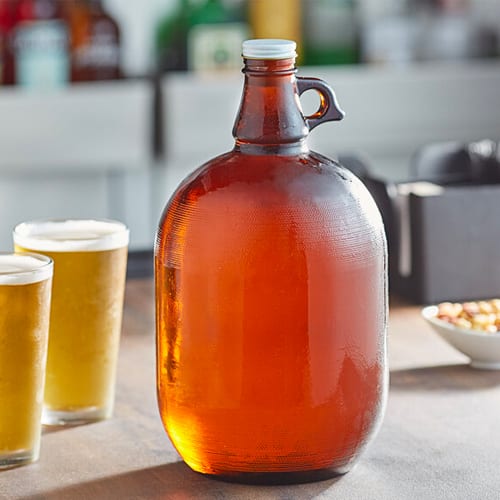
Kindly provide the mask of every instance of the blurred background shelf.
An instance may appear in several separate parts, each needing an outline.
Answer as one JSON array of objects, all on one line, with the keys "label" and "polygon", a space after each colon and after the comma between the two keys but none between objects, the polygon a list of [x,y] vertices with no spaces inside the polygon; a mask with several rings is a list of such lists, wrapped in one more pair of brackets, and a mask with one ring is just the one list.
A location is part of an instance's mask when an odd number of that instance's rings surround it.
[{"label": "blurred background shelf", "polygon": [[311,135],[311,147],[332,155],[348,152],[366,156],[376,171],[390,177],[405,176],[413,153],[424,144],[443,141],[470,141],[485,138],[500,139],[500,115],[492,110],[500,107],[500,62],[472,61],[465,64],[437,63],[423,63],[405,68],[382,68],[366,66],[351,67],[343,70],[316,68],[313,74],[325,79],[331,83],[347,113],[344,121],[334,128],[321,127]]},{"label": "blurred background shelf", "polygon": [[25,90],[14,87],[2,87],[0,93],[0,245],[4,249],[11,248],[11,228],[20,221],[40,217],[96,217],[119,218],[132,226],[131,248],[150,248],[152,239],[149,172],[152,162],[153,110],[154,90],[150,80],[129,80],[113,82],[82,83],[46,92]]},{"label": "blurred background shelf", "polygon": [[[10,229],[19,221],[36,217],[72,216],[77,217],[109,217],[124,220],[131,228],[131,250],[144,250],[152,248],[157,221],[166,202],[180,181],[193,170],[212,157],[233,148],[231,130],[240,99],[243,78],[241,74],[202,76],[191,73],[170,73],[163,78],[159,87],[161,99],[155,100],[153,83],[148,80],[80,84],[48,93],[28,92],[14,88],[1,88],[0,97],[0,243],[3,248],[10,248]],[[400,179],[406,175],[412,155],[418,147],[430,142],[445,141],[471,141],[484,138],[499,139],[500,133],[500,62],[472,62],[465,64],[420,64],[405,69],[362,66],[300,68],[299,74],[323,78],[333,86],[347,115],[343,122],[329,124],[311,134],[310,147],[329,156],[353,154],[362,156],[377,174]],[[156,159],[153,152],[154,118],[154,101],[163,103],[158,109],[163,125],[161,136],[164,154]],[[302,97],[304,109],[309,113],[315,109],[317,99],[312,91]]]},{"label": "blurred background shelf", "polygon": [[[363,156],[376,171],[390,177],[405,177],[412,154],[421,146],[430,142],[445,141],[469,141],[484,138],[499,139],[500,132],[500,62],[477,62],[462,64],[420,64],[404,68],[361,66],[327,67],[304,67],[299,69],[299,75],[320,77],[330,83],[336,92],[341,107],[346,110],[346,117],[341,123],[331,123],[313,131],[309,139],[310,147],[329,156],[355,154]],[[231,130],[238,107],[242,82],[240,76],[203,78],[187,73],[177,73],[164,78],[162,85],[163,103],[165,164],[168,192],[191,170],[213,156],[228,150],[234,145]],[[318,99],[312,91],[301,97],[305,113],[313,113]]]},{"label": "blurred background shelf", "polygon": [[81,83],[49,91],[26,90],[16,87],[2,87],[0,93],[0,143],[1,147],[0,172],[13,173],[44,171],[61,171],[65,173],[83,171],[108,169],[113,170],[133,170],[144,167],[151,161],[153,88],[150,82],[145,79],[107,82]]}]

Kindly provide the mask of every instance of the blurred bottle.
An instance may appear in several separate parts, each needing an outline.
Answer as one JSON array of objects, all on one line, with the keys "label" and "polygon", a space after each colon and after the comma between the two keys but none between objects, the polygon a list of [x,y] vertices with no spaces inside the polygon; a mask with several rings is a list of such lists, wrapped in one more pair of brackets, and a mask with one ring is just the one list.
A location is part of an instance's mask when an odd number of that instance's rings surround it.
[{"label": "blurred bottle", "polygon": [[417,49],[422,20],[416,15],[415,6],[412,0],[387,0],[383,8],[376,17],[370,19],[363,25],[361,36],[361,57],[364,62],[370,63],[402,66],[410,64],[417,59]]},{"label": "blurred bottle", "polygon": [[63,86],[69,81],[70,73],[69,38],[69,29],[64,17],[62,5],[58,0],[17,0],[14,5],[13,10],[12,26],[8,35],[5,54],[5,82],[31,88],[53,88]]},{"label": "blurred bottle", "polygon": [[73,0],[67,4],[67,13],[71,30],[71,79],[75,82],[87,81],[110,80],[121,78],[120,59],[120,30],[116,21],[104,8],[101,0]]},{"label": "blurred bottle", "polygon": [[189,0],[178,0],[176,6],[161,19],[156,29],[155,38],[155,49],[156,65],[159,73],[170,71],[183,71],[187,70],[187,37],[188,21],[190,9],[190,4]]},{"label": "blurred bottle", "polygon": [[353,0],[304,0],[303,5],[304,49],[304,63],[310,65],[347,64],[353,64],[359,62],[359,33],[357,3]]},{"label": "blurred bottle", "polygon": [[3,84],[5,79],[4,74],[4,69],[6,42],[12,19],[11,11],[12,3],[10,0],[0,0],[0,85]]},{"label": "blurred bottle", "polygon": [[495,51],[495,42],[494,34],[485,27],[477,23],[474,17],[470,2],[466,0],[434,0],[428,9],[419,43],[419,57],[423,60],[458,61],[463,61],[477,57],[491,57]]},{"label": "blurred bottle", "polygon": [[[295,41],[299,47],[302,45],[302,10],[301,0],[248,0],[248,14],[253,38],[271,38],[286,39]],[[303,54],[298,53],[297,62],[300,64],[303,60]],[[320,0],[311,0],[311,4],[322,1]]]},{"label": "blurred bottle", "polygon": [[244,14],[241,2],[233,0],[204,0],[193,7],[190,13],[188,26],[187,43],[188,69],[202,72],[241,69],[241,44],[249,35],[248,26],[244,18]]},{"label": "blurred bottle", "polygon": [[158,66],[160,72],[189,70],[205,72],[232,69],[239,69],[241,65],[241,58],[240,49],[242,41],[248,37],[248,26],[245,20],[242,0],[181,0],[176,7],[159,25],[156,36],[156,43]]}]

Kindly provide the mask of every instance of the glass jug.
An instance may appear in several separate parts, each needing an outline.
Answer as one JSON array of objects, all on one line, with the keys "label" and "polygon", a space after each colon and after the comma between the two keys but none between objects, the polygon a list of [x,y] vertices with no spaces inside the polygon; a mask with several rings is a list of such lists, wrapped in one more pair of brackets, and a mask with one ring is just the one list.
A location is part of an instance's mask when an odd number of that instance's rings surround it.
[{"label": "glass jug", "polygon": [[[161,218],[155,245],[155,271],[157,338],[157,385],[160,413],[170,439],[186,463],[196,471],[240,481],[303,481],[347,472],[379,427],[385,404],[387,384],[386,349],[387,291],[385,234],[376,205],[360,181],[334,161],[309,150],[305,142],[310,130],[319,124],[344,117],[328,84],[318,79],[295,77],[295,42],[280,40],[251,40],[243,43],[245,84],[241,104],[234,128],[235,149],[211,160],[187,177],[173,194]],[[318,112],[304,118],[298,96],[311,88],[321,96]]]}]

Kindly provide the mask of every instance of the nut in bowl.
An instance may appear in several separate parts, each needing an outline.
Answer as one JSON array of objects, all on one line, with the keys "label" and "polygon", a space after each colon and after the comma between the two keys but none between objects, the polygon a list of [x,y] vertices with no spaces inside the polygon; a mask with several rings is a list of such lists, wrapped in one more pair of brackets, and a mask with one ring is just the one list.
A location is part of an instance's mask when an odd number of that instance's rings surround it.
[{"label": "nut in bowl", "polygon": [[456,349],[470,358],[472,367],[482,369],[500,369],[500,298],[486,301],[473,301],[461,303],[444,302],[440,304],[423,308],[422,315],[440,336]]}]

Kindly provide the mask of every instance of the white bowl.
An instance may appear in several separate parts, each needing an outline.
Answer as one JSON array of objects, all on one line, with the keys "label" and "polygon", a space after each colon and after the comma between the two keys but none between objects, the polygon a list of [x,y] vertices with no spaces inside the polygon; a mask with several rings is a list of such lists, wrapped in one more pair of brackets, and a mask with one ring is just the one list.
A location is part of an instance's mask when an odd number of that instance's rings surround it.
[{"label": "white bowl", "polygon": [[422,309],[422,315],[439,335],[451,345],[471,359],[470,365],[475,368],[484,369],[500,369],[500,333],[484,333],[480,331],[459,328],[450,323],[437,318],[438,306],[429,306]]}]

